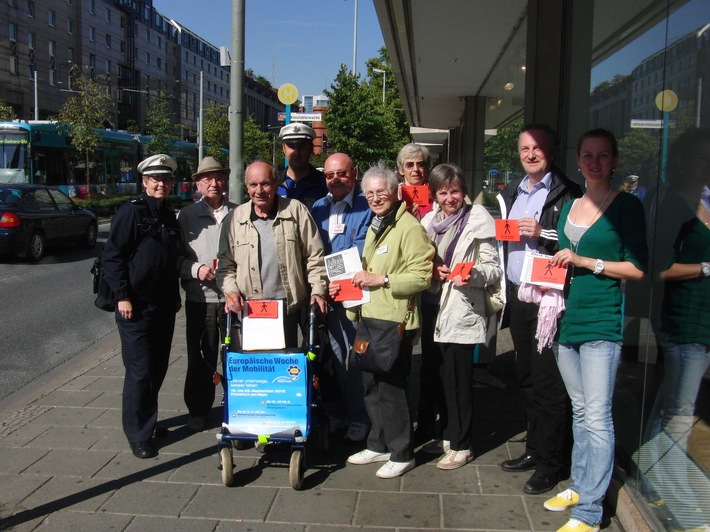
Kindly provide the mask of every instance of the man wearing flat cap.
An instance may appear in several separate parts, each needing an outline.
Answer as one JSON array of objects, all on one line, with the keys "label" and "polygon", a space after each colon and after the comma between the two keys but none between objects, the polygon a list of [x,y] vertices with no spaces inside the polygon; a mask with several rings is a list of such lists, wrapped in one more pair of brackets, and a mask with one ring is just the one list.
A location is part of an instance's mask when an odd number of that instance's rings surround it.
[{"label": "man wearing flat cap", "polygon": [[182,209],[179,214],[178,220],[182,235],[185,258],[182,264],[180,275],[185,294],[186,335],[188,364],[184,390],[184,400],[189,412],[188,429],[197,432],[203,430],[215,396],[214,373],[217,368],[220,339],[220,325],[224,317],[224,298],[215,278],[220,233],[225,217],[236,205],[226,201],[224,194],[229,175],[229,169],[225,168],[213,156],[206,156],[201,162],[192,177],[201,196],[201,200]]},{"label": "man wearing flat cap", "polygon": [[102,252],[102,261],[106,279],[111,289],[116,306],[115,317],[121,340],[123,362],[125,367],[122,404],[122,419],[123,429],[134,455],[139,458],[149,458],[157,454],[152,439],[158,415],[158,394],[167,370],[176,314],[181,305],[178,280],[181,257],[180,230],[174,213],[165,202],[170,192],[177,164],[169,155],[157,154],[147,158],[136,167],[142,176],[144,190],[139,198],[120,206],[111,221],[110,231]]},{"label": "man wearing flat cap", "polygon": [[306,205],[309,209],[315,201],[327,195],[328,191],[324,174],[310,164],[310,158],[313,152],[313,141],[315,137],[315,133],[313,129],[305,124],[296,122],[287,125],[281,128],[279,135],[288,167],[279,173],[279,194],[287,198],[297,199]]}]

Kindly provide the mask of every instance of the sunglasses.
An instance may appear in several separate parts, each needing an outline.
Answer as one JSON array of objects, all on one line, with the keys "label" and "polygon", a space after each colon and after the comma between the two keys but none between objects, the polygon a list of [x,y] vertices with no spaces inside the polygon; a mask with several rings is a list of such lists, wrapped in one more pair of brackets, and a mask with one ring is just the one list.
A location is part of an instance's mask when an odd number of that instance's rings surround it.
[{"label": "sunglasses", "polygon": [[348,177],[350,172],[350,170],[339,170],[337,171],[332,171],[325,173],[326,178],[330,180],[337,176],[337,177],[342,178]]},{"label": "sunglasses", "polygon": [[411,170],[416,165],[417,168],[426,168],[427,166],[426,162],[422,161],[415,162],[409,161],[404,164],[405,169]]}]

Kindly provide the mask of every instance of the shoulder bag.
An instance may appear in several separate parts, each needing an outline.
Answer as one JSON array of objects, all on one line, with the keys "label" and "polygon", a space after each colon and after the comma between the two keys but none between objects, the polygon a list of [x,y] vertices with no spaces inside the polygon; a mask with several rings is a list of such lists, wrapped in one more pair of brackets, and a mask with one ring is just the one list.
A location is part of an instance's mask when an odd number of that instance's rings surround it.
[{"label": "shoulder bag", "polygon": [[350,357],[349,364],[363,371],[379,374],[387,373],[392,369],[398,357],[401,340],[403,338],[405,325],[410,318],[414,305],[414,296],[408,302],[406,315],[401,323],[381,319],[366,317],[361,317],[358,324],[355,339]]}]

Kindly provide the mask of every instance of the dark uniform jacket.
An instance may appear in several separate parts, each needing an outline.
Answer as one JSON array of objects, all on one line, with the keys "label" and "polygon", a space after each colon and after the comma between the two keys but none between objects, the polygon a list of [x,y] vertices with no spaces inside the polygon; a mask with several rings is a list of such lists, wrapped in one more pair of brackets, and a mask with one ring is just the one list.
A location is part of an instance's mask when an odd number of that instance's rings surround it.
[{"label": "dark uniform jacket", "polygon": [[102,253],[102,261],[106,280],[112,289],[114,302],[128,297],[134,305],[141,301],[156,303],[174,304],[180,301],[178,278],[181,257],[180,248],[180,231],[174,212],[161,200],[150,197],[143,193],[140,198],[120,206],[112,219],[110,232]]},{"label": "dark uniform jacket", "polygon": [[279,181],[278,194],[282,196],[298,200],[303,203],[310,209],[315,201],[326,196],[329,193],[326,185],[325,175],[314,167],[310,165],[310,173],[306,176],[296,181],[287,176],[287,169],[282,170],[279,174]]}]

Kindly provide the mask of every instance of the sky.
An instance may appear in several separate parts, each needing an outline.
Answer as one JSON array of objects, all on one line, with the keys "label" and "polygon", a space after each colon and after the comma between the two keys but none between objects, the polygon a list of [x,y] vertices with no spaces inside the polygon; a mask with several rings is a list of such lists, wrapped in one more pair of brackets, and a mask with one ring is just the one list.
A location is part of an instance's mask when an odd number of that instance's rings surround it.
[{"label": "sky", "polygon": [[[266,78],[276,87],[288,82],[297,86],[300,96],[322,94],[324,87],[329,89],[342,64],[352,69],[355,0],[245,0],[245,67]],[[186,27],[216,47],[225,46],[231,49],[232,0],[206,0],[200,3],[193,0],[154,0],[153,5],[159,12]],[[378,55],[378,51],[384,44],[372,0],[358,0],[357,73],[365,71],[365,61]]]}]

